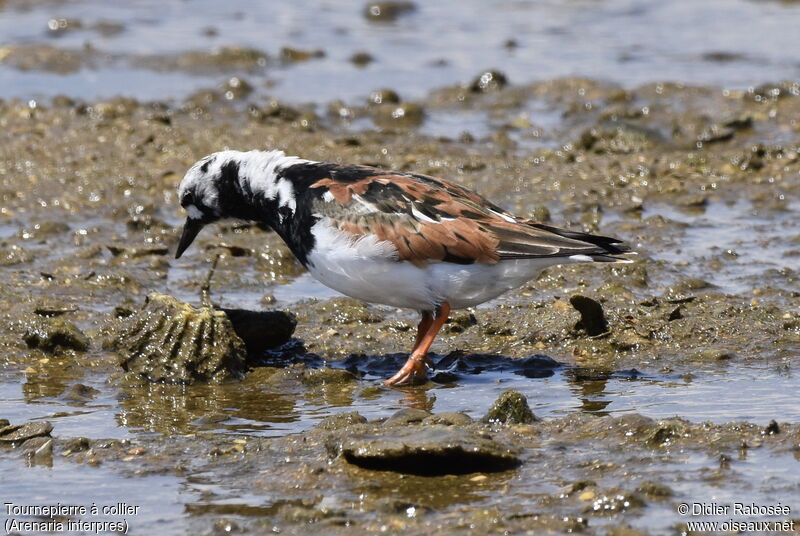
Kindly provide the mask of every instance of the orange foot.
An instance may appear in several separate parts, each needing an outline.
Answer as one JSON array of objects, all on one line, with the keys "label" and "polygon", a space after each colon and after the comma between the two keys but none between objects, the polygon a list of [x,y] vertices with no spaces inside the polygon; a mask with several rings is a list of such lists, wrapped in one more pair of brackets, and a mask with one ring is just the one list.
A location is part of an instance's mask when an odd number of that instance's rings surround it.
[{"label": "orange foot", "polygon": [[424,383],[427,378],[427,358],[421,358],[412,354],[400,370],[393,376],[389,379],[385,380],[384,384],[389,387],[394,386],[400,386]]}]

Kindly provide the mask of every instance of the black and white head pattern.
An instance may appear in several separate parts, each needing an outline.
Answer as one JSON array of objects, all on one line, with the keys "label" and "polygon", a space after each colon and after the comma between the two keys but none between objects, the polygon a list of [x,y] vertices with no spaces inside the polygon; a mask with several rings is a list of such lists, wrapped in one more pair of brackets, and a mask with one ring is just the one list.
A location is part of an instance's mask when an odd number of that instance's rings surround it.
[{"label": "black and white head pattern", "polygon": [[287,156],[281,151],[253,151],[245,152],[228,150],[211,154],[198,161],[187,171],[178,188],[178,194],[181,206],[186,210],[189,219],[207,223],[226,217],[252,219],[248,211],[256,205],[255,200],[263,202],[275,201],[279,217],[283,218],[282,214],[296,212],[296,202],[294,189],[290,181],[279,176],[279,170],[285,167],[308,161],[292,156]]}]

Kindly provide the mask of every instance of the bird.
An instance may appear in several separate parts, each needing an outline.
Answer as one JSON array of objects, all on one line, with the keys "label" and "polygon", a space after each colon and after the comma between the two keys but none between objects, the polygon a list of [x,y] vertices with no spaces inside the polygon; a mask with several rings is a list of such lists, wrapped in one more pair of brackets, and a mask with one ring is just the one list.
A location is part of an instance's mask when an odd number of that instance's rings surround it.
[{"label": "bird", "polygon": [[205,156],[190,167],[178,186],[177,195],[186,217],[175,255],[180,258],[204,226],[223,219],[246,220],[274,230],[309,273],[323,284],[343,294],[370,303],[417,310],[420,314],[414,346],[404,366],[383,383],[391,388],[425,382],[432,363],[427,353],[452,310],[475,306],[525,284],[548,266],[578,262],[629,262],[630,247],[615,238],[569,230],[514,215],[471,190],[448,180],[418,173],[308,160],[276,150],[223,151]]}]

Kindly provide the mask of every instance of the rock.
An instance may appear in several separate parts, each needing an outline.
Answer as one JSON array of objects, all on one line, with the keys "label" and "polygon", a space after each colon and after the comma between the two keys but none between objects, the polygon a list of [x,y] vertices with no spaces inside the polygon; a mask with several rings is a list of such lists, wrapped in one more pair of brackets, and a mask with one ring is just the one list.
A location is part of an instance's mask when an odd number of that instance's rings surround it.
[{"label": "rock", "polygon": [[537,420],[529,406],[526,398],[519,392],[512,390],[508,390],[500,395],[484,417],[482,421],[492,423],[519,424],[527,424]]},{"label": "rock", "polygon": [[36,317],[31,320],[22,338],[29,348],[51,353],[57,353],[62,350],[86,351],[89,347],[90,342],[88,337],[72,322],[59,318],[44,318]]},{"label": "rock", "polygon": [[777,422],[773,418],[764,429],[764,435],[775,435],[780,433],[780,428]]},{"label": "rock", "polygon": [[450,333],[461,333],[470,327],[477,324],[477,320],[473,313],[461,311],[462,312],[457,312],[448,319],[447,324],[446,331]]},{"label": "rock", "polygon": [[322,50],[303,50],[290,47],[283,47],[280,52],[280,56],[283,61],[288,63],[301,62],[317,58],[323,58],[326,53]]},{"label": "rock", "polygon": [[473,419],[464,413],[456,412],[445,412],[432,415],[423,419],[422,424],[427,425],[433,425],[435,424],[451,426],[464,426],[472,423]]},{"label": "rock", "polygon": [[444,426],[433,425],[429,427],[399,428],[391,432],[378,435],[358,435],[329,443],[328,448],[332,454],[339,455],[349,463],[365,469],[431,476],[503,471],[516,467],[520,462],[516,452],[503,444],[467,431]]},{"label": "rock", "polygon": [[630,125],[612,123],[608,125],[603,125],[585,130],[575,144],[576,148],[600,154],[624,154],[637,153],[652,147],[654,144],[662,141],[658,134],[641,128]]},{"label": "rock", "polygon": [[722,348],[708,348],[693,353],[688,356],[692,359],[702,361],[725,361],[733,359],[735,355],[732,351]]},{"label": "rock", "polygon": [[49,436],[54,427],[49,421],[37,421],[19,425],[11,425],[0,428],[0,443],[7,443],[22,442],[34,437],[45,436]]},{"label": "rock", "polygon": [[398,127],[405,128],[419,126],[424,121],[425,115],[423,107],[419,104],[406,102],[394,105],[392,104],[382,105],[374,108],[372,115],[373,121],[379,126],[385,128],[394,128]]},{"label": "rock", "polygon": [[477,93],[495,91],[503,88],[508,85],[507,77],[501,72],[494,70],[488,70],[478,75],[469,86],[470,90]]},{"label": "rock", "polygon": [[416,424],[420,423],[425,419],[431,416],[431,413],[423,410],[411,408],[408,408],[397,411],[384,422],[384,426],[403,426],[411,424]]},{"label": "rock", "polygon": [[375,22],[393,22],[399,17],[410,13],[416,10],[416,6],[413,2],[407,1],[381,1],[377,2],[371,2],[366,5],[363,11],[364,16],[370,21]]},{"label": "rock", "polygon": [[241,99],[246,97],[253,92],[253,86],[244,79],[239,77],[230,77],[223,86],[224,95],[227,100]]},{"label": "rock", "polygon": [[576,329],[582,329],[590,336],[596,336],[605,333],[609,331],[609,326],[603,312],[601,304],[595,300],[581,295],[573,295],[570,299],[570,304],[580,313],[581,318],[576,325]]},{"label": "rock", "polygon": [[154,293],[148,297],[144,307],[136,314],[125,319],[107,346],[118,353],[120,366],[126,371],[140,376],[151,382],[191,384],[200,381],[219,381],[232,376],[239,376],[244,372],[247,350],[243,341],[236,333],[231,322],[224,312],[207,307],[195,308],[166,295]]},{"label": "rock", "polygon": [[335,430],[347,427],[356,424],[362,424],[367,422],[367,419],[357,412],[346,412],[328,416],[321,420],[317,426],[317,428],[325,430]]},{"label": "rock", "polygon": [[374,57],[369,53],[365,51],[357,51],[350,57],[350,61],[357,67],[365,67],[374,61]]},{"label": "rock", "polygon": [[324,368],[320,369],[308,369],[303,371],[302,380],[303,384],[307,386],[333,385],[349,383],[355,381],[356,377],[350,372],[343,369]]},{"label": "rock", "polygon": [[12,245],[8,247],[0,247],[0,266],[10,266],[29,262],[33,259],[33,255],[28,251],[16,245]]},{"label": "rock", "polygon": [[666,485],[658,482],[650,481],[645,481],[637,486],[636,491],[648,497],[656,499],[665,499],[673,495],[672,489]]},{"label": "rock", "polygon": [[398,104],[401,100],[398,93],[391,89],[380,89],[370,93],[369,100],[369,104]]},{"label": "rock", "polygon": [[297,323],[296,317],[291,313],[280,311],[251,311],[239,309],[222,309],[230,321],[236,334],[241,338],[250,354],[259,354],[288,342],[295,330]]},{"label": "rock", "polygon": [[80,452],[88,450],[90,447],[90,443],[88,438],[82,437],[77,437],[69,440],[65,443],[64,448],[64,454],[66,455],[75,452]]},{"label": "rock", "polygon": [[322,321],[327,324],[337,325],[360,324],[369,324],[383,322],[383,316],[363,302],[355,299],[342,297],[337,297],[322,303],[317,313],[322,317]]},{"label": "rock", "polygon": [[52,465],[53,450],[54,442],[52,438],[48,437],[34,437],[24,442],[21,447],[24,457],[28,459],[30,464],[39,465]]},{"label": "rock", "polygon": [[543,222],[545,223],[551,221],[551,215],[550,211],[548,207],[544,205],[538,205],[533,208],[529,214],[529,218],[537,222]]},{"label": "rock", "polygon": [[169,254],[169,248],[161,246],[145,247],[127,247],[111,245],[107,245],[106,247],[113,256],[125,259],[133,259],[152,255],[161,256]]}]

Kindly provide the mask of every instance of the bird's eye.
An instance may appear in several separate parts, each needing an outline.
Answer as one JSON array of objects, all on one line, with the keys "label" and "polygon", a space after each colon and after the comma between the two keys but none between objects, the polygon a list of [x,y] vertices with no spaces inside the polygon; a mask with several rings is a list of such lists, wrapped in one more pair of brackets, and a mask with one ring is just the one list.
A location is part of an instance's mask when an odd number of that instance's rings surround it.
[{"label": "bird's eye", "polygon": [[194,197],[190,192],[186,192],[182,197],[180,202],[181,206],[185,208],[186,206],[194,204]]}]

